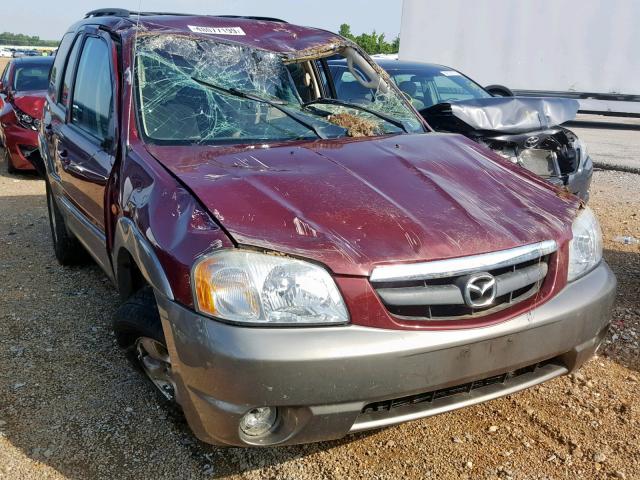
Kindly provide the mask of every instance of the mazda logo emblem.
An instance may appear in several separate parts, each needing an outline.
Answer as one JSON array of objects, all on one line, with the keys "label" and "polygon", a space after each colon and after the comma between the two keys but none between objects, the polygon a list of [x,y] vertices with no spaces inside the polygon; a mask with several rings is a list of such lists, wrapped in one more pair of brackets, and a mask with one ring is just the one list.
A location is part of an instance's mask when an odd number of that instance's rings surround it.
[{"label": "mazda logo emblem", "polygon": [[497,293],[497,285],[495,277],[489,273],[482,272],[471,275],[467,278],[463,286],[462,291],[465,304],[472,308],[477,308],[486,307],[494,303]]}]

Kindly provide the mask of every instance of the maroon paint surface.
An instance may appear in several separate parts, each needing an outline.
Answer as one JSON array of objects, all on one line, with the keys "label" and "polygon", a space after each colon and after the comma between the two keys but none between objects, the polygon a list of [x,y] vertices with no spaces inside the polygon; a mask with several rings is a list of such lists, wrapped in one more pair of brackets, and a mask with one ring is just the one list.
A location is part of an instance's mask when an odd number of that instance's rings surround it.
[{"label": "maroon paint surface", "polygon": [[324,264],[337,274],[367,276],[376,265],[450,258],[499,250],[550,239],[563,243],[570,238],[570,227],[577,202],[559,198],[553,189],[541,183],[516,174],[502,162],[495,161],[473,142],[460,136],[430,133],[422,135],[402,135],[360,140],[332,140],[257,148],[237,147],[147,147],[152,154],[191,189],[239,244],[254,246],[312,259]]},{"label": "maroon paint surface", "polygon": [[[333,272],[344,296],[353,323],[384,328],[460,328],[500,322],[547,300],[566,284],[567,246],[579,200],[561,194],[552,186],[462,136],[430,133],[359,139],[324,140],[263,145],[209,146],[166,146],[144,145],[137,131],[135,109],[129,109],[132,85],[124,83],[118,107],[120,130],[129,134],[120,136],[118,157],[105,191],[105,226],[109,250],[116,221],[121,215],[130,218],[153,247],[169,279],[176,301],[192,307],[190,269],[196,257],[236,245],[281,252],[321,263]],[[457,257],[505,249],[550,239],[556,240],[561,248],[554,256],[541,294],[508,310],[477,320],[415,326],[392,317],[381,303],[367,278],[376,265]],[[241,27],[247,36],[198,35],[291,54],[325,47],[341,39],[330,32],[270,22],[206,17],[154,17],[141,20],[141,33],[190,33],[187,26]],[[133,33],[131,21],[113,18],[110,26],[122,34],[122,73],[131,68]]]}]

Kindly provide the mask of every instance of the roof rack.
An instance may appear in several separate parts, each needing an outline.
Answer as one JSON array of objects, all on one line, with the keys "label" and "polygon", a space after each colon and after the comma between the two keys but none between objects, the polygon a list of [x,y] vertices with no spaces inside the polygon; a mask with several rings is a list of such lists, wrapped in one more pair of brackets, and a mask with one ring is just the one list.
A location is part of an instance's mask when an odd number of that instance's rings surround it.
[{"label": "roof rack", "polygon": [[[192,16],[195,14],[166,12],[139,12],[118,8],[103,8],[90,11],[85,14],[85,19],[89,18],[104,17],[110,16],[115,17],[128,18],[132,16],[160,16],[164,15],[171,16]],[[282,23],[288,23],[284,20],[272,17],[252,16],[230,15],[215,15],[213,16],[224,18],[230,18],[247,19],[263,21],[268,21]]]},{"label": "roof rack", "polygon": [[231,18],[246,19],[262,21],[267,21],[281,23],[288,23],[287,21],[277,18],[273,17],[253,16],[231,15],[215,15],[216,17],[225,18]]},{"label": "roof rack", "polygon": [[129,17],[130,15],[129,10],[116,8],[105,8],[93,10],[85,14],[85,19],[90,18],[107,16],[124,17]]}]

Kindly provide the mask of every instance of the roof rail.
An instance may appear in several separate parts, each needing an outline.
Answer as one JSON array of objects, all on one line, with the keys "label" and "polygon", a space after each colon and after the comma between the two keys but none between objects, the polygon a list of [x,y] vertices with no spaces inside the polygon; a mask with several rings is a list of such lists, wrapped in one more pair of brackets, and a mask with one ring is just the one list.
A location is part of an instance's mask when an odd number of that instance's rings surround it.
[{"label": "roof rail", "polygon": [[215,15],[216,17],[227,18],[250,19],[250,20],[267,21],[281,23],[288,23],[287,21],[277,18],[272,17],[254,16],[232,15]]},{"label": "roof rail", "polygon": [[117,8],[105,8],[93,10],[85,14],[85,19],[88,18],[108,16],[125,17],[131,16],[129,10]]},{"label": "roof rail", "polygon": [[[192,16],[194,14],[165,12],[140,12],[117,8],[103,8],[94,10],[93,10],[85,14],[85,19],[90,18],[112,16],[126,18],[137,15],[144,16],[160,16],[164,15],[171,16]],[[284,20],[271,17],[233,15],[213,15],[222,18],[232,18],[245,19],[283,23],[288,23]]]}]

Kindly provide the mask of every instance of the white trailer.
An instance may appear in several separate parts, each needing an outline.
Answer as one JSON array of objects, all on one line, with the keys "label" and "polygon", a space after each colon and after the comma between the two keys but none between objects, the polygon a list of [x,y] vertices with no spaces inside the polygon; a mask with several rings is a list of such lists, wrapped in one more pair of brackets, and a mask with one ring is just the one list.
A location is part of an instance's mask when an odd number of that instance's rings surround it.
[{"label": "white trailer", "polygon": [[559,96],[579,99],[581,111],[605,113],[640,114],[640,0],[439,0],[404,0],[399,59],[443,64],[459,70],[483,85],[504,85],[518,95]]}]

